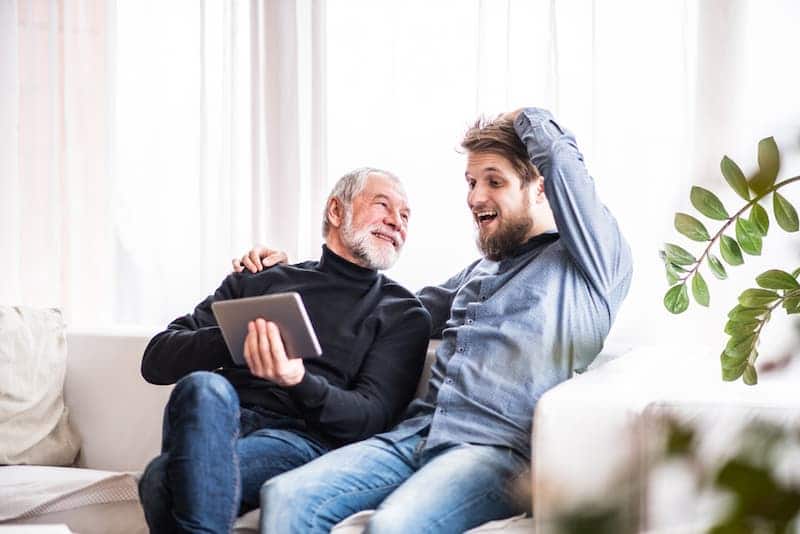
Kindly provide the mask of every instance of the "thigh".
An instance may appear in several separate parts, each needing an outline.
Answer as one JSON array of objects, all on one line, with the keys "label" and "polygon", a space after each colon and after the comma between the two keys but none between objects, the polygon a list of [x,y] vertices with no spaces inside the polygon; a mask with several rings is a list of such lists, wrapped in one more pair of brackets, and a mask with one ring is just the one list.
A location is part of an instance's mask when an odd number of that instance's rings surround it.
[{"label": "thigh", "polygon": [[526,509],[516,495],[518,479],[529,476],[529,466],[523,458],[508,449],[500,447],[472,445],[460,445],[446,450],[433,457],[384,501],[370,520],[368,532],[373,533],[406,532],[462,532],[488,521],[518,514]]},{"label": "thigh", "polygon": [[413,473],[411,457],[418,438],[412,438],[402,443],[394,444],[375,438],[337,449],[302,467],[272,479],[261,490],[261,532],[311,533],[329,532],[334,525],[351,514],[375,507]]},{"label": "thigh", "polygon": [[314,440],[298,432],[263,428],[239,439],[236,446],[241,480],[243,509],[258,508],[260,487],[266,481],[275,476],[305,464],[324,454],[328,450]]}]

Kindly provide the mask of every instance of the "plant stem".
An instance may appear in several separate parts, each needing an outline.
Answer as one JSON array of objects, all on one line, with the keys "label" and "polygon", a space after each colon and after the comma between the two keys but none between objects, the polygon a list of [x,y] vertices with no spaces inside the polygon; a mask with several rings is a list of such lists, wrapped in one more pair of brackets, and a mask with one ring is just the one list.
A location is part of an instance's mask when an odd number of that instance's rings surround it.
[{"label": "plant stem", "polygon": [[799,175],[775,184],[765,192],[755,197],[748,202],[729,219],[709,241],[709,243],[693,267],[688,271],[684,277],[679,279],[680,283],[685,285],[687,281],[699,268],[703,261],[707,256],[711,248],[724,232],[737,218],[754,204],[769,194],[774,192],[786,185],[800,180],[800,175]]},{"label": "plant stem", "polygon": [[774,305],[768,308],[767,312],[754,333],[756,334],[754,341],[754,348],[748,358],[748,365],[754,366],[756,355],[755,345],[757,345],[760,338],[761,331],[770,318],[773,311],[784,302],[786,298],[792,298],[790,297],[800,296],[800,289],[796,289],[794,290],[789,290],[785,291],[784,295],[779,298]]}]

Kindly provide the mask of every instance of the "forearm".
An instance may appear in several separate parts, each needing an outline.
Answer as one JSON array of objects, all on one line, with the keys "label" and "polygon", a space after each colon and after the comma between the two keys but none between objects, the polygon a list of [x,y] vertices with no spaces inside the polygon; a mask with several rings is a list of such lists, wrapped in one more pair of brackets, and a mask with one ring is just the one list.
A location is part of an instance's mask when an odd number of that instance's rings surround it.
[{"label": "forearm", "polygon": [[620,232],[616,221],[600,200],[573,135],[559,126],[551,114],[545,110],[530,108],[521,111],[514,123],[517,134],[525,145],[531,160],[543,176],[545,193],[564,246],[573,259],[597,288],[605,293],[618,281],[620,273],[630,268],[630,255],[628,246]]},{"label": "forearm", "polygon": [[429,323],[427,319],[414,328],[393,327],[397,333],[373,349],[359,374],[347,388],[336,387],[323,378],[307,371],[300,384],[287,388],[290,395],[301,408],[307,421],[328,435],[344,442],[357,441],[386,430],[399,416],[413,397],[424,365],[428,339]]},{"label": "forearm", "polygon": [[218,327],[205,327],[193,330],[177,326],[173,323],[164,331],[153,337],[144,352],[141,369],[142,375],[148,382],[161,385],[172,384],[193,371],[210,370],[234,365]]}]

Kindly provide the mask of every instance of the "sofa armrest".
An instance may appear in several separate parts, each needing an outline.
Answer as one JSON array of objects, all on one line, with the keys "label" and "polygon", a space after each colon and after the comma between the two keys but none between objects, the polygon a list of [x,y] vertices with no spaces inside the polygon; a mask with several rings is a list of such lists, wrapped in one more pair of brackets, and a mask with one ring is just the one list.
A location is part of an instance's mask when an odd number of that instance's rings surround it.
[{"label": "sofa armrest", "polygon": [[140,373],[141,358],[145,347],[153,333],[149,331],[122,329],[97,332],[67,331],[68,354],[67,373],[65,383],[65,402],[69,410],[70,421],[79,433],[83,442],[77,465],[94,469],[117,471],[139,471],[160,451],[162,414],[171,390],[169,386],[156,386],[146,383]]},{"label": "sofa armrest", "polygon": [[[647,473],[642,463],[648,410],[655,406],[703,406],[713,416],[721,411],[712,406],[726,406],[738,413],[775,409],[800,411],[800,402],[796,396],[797,373],[761,376],[758,387],[745,386],[742,382],[722,382],[719,366],[718,348],[699,345],[638,347],[608,363],[565,382],[545,393],[537,404],[532,441],[534,460],[534,515],[538,532],[549,532],[553,520],[565,512],[583,509],[608,499],[610,495],[626,495],[628,516],[635,517],[645,510],[643,499]],[[625,494],[624,487],[632,490]]]}]

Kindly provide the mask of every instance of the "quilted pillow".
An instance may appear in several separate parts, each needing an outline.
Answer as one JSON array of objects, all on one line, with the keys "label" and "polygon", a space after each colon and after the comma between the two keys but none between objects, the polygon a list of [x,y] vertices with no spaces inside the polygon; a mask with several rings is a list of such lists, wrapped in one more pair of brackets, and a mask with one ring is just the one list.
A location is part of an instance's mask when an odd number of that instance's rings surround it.
[{"label": "quilted pillow", "polygon": [[63,387],[66,370],[66,340],[61,312],[56,309],[0,306],[0,464],[72,465],[80,448],[80,438],[68,423],[68,411],[63,402]]}]

